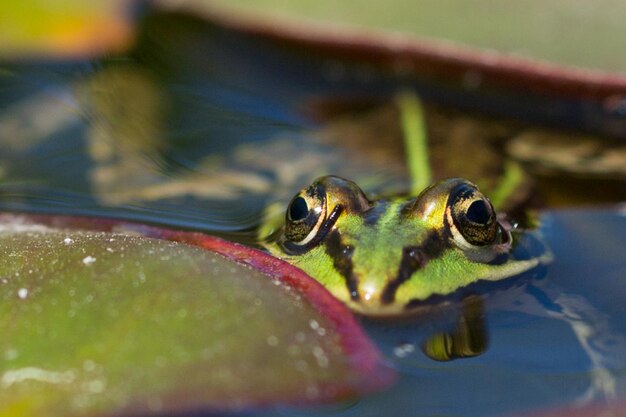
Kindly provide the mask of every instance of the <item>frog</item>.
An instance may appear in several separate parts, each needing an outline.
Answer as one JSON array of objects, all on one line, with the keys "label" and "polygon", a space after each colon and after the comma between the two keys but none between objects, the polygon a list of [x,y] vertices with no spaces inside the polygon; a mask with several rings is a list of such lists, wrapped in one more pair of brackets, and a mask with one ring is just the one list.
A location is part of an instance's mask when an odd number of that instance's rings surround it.
[{"label": "frog", "polygon": [[[260,229],[262,245],[273,255],[298,267],[318,281],[338,299],[359,314],[372,317],[384,317],[406,315],[421,309],[431,301],[461,294],[464,290],[481,281],[498,281],[519,275],[550,261],[551,253],[535,236],[508,220],[506,215],[497,212],[491,200],[470,180],[456,177],[432,181],[427,155],[425,125],[419,99],[411,92],[397,95],[397,105],[400,110],[408,162],[413,184],[408,194],[377,198],[369,197],[354,181],[334,175],[323,175],[295,194],[287,206],[283,217],[275,216]],[[496,192],[501,195],[507,189],[501,189]],[[516,183],[507,179],[504,184]]]},{"label": "frog", "polygon": [[326,175],[317,179],[297,193],[288,204],[283,221],[264,242],[265,248],[275,256],[300,268],[318,281],[337,298],[357,313],[368,316],[397,316],[411,313],[432,300],[455,294],[479,281],[497,281],[516,276],[547,262],[549,258],[542,245],[521,229],[496,212],[492,203],[472,182],[461,178],[449,178],[434,182],[415,196],[371,199],[353,181],[332,175]]}]

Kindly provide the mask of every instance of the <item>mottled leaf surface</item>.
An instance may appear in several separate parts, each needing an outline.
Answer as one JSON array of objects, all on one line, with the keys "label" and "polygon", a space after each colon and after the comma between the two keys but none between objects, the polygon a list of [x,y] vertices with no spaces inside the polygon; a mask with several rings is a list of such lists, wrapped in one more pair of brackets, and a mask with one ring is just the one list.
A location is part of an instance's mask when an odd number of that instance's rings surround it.
[{"label": "mottled leaf surface", "polygon": [[[345,308],[305,276],[288,266],[272,263],[268,273],[250,265],[250,258],[271,258],[261,252],[207,236],[203,238],[225,252],[231,251],[239,263],[216,253],[190,245],[126,233],[131,227],[107,222],[94,225],[95,232],[76,229],[87,222],[61,218],[65,228],[34,223],[26,218],[0,215],[0,416],[58,416],[131,415],[155,412],[166,413],[205,410],[230,410],[280,403],[300,404],[342,398],[377,389],[391,378],[378,361],[377,353]],[[154,235],[160,229],[145,228]]]}]

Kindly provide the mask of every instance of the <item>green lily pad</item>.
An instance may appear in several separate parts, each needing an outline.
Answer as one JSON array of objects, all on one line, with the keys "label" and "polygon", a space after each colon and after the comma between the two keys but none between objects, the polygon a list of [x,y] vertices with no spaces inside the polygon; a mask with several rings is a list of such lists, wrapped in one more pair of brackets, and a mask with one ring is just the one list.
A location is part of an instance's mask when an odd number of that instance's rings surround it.
[{"label": "green lily pad", "polygon": [[304,404],[349,397],[381,388],[391,380],[391,375],[380,363],[378,353],[347,310],[305,274],[259,251],[204,235],[143,227],[144,233],[194,241],[230,254],[238,263],[212,251],[182,243],[141,236],[142,227],[112,222],[92,222],[92,230],[82,230],[90,221],[83,219],[0,215],[0,398],[0,416],[80,416],[237,410],[277,403]]},{"label": "green lily pad", "polygon": [[[325,32],[342,31],[341,27],[347,25],[381,31],[386,31],[448,41],[572,65],[622,72],[626,69],[626,59],[623,54],[614,54],[615,50],[623,50],[626,46],[626,28],[623,23],[626,16],[626,3],[618,0],[601,0],[593,2],[593,8],[586,0],[571,0],[564,2],[548,2],[537,0],[495,3],[488,0],[451,0],[444,3],[436,0],[423,0],[419,2],[403,0],[394,0],[386,2],[368,2],[367,7],[357,0],[337,2],[330,0],[293,0],[288,2],[279,0],[218,0],[212,4],[225,8],[232,13],[248,13],[257,21],[269,17],[281,17],[295,27],[315,20],[326,23]],[[206,4],[198,1],[187,0],[187,4]],[[561,36],[566,31],[567,37]]]},{"label": "green lily pad", "polygon": [[134,35],[130,16],[131,2],[127,0],[95,1],[64,0],[52,2],[37,0],[5,2],[0,13],[0,57],[30,57],[34,56],[65,57],[96,55],[108,52],[117,52],[125,49],[130,45]]}]

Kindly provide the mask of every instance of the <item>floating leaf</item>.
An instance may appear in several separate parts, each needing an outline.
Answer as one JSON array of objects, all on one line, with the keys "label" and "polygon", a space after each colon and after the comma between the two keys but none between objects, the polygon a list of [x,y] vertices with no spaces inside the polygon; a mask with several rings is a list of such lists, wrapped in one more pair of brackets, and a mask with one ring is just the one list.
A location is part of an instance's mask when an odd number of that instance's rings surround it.
[{"label": "floating leaf", "polygon": [[125,0],[105,1],[85,1],[69,0],[50,2],[38,0],[29,0],[17,2],[5,2],[0,13],[0,56],[11,57],[38,56],[53,56],[68,57],[100,54],[104,52],[120,51],[128,47],[132,38],[132,28],[129,16],[130,2]]},{"label": "floating leaf", "polygon": [[189,245],[138,235],[142,227],[110,222],[94,222],[91,231],[81,229],[89,220],[59,217],[43,218],[49,225],[23,217],[3,215],[0,221],[0,416],[75,416],[234,410],[273,403],[302,404],[352,396],[379,388],[391,380],[389,372],[380,365],[378,354],[346,309],[308,276],[260,251],[199,234],[165,232],[155,228],[142,228],[146,233],[200,242],[240,261],[236,263],[214,252]]},{"label": "floating leaf", "polygon": [[[212,5],[248,14],[258,22],[269,16],[282,18],[294,27],[301,26],[315,20],[325,23],[326,32],[340,32],[343,28],[339,25],[347,25],[374,30],[393,31],[397,39],[402,33],[437,39],[442,39],[508,53],[521,54],[563,63],[593,68],[601,68],[618,72],[626,70],[626,57],[615,57],[615,50],[626,48],[626,29],[622,23],[626,14],[626,3],[613,0],[598,0],[591,9],[586,0],[572,0],[562,3],[557,3],[534,0],[496,4],[488,0],[478,0],[470,2],[462,0],[451,0],[444,4],[436,0],[423,0],[418,3],[404,0],[393,0],[389,2],[369,2],[365,8],[359,0],[343,1],[339,3],[331,0],[316,1],[244,0],[217,0]],[[206,4],[193,0],[186,0],[175,4]],[[559,36],[563,31],[567,31],[568,37]],[[167,0],[160,1],[167,4]]]}]

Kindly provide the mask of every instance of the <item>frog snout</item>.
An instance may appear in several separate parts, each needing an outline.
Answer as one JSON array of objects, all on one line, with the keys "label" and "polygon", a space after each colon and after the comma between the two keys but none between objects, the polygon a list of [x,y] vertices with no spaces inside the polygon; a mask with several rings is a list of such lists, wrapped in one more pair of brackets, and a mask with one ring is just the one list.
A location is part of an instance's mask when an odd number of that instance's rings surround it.
[{"label": "frog snout", "polygon": [[381,293],[380,288],[375,288],[377,287],[364,285],[358,288],[358,301],[363,304],[368,306],[381,305]]}]

